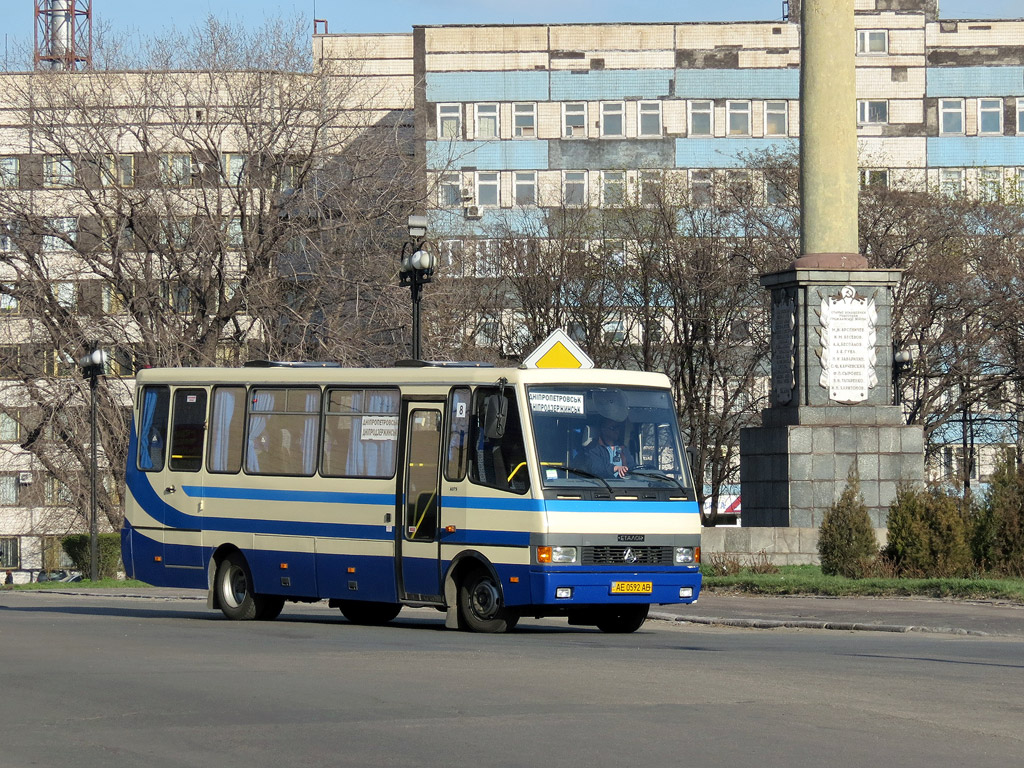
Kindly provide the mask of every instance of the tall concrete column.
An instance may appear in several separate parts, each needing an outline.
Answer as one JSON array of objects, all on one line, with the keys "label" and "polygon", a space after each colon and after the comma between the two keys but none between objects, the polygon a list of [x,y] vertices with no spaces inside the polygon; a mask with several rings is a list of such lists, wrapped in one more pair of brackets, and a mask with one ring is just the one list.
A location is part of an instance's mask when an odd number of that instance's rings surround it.
[{"label": "tall concrete column", "polygon": [[859,184],[857,153],[854,0],[804,0],[801,9],[801,43],[802,47],[800,132],[801,188],[801,260],[795,266],[803,268],[862,268],[867,266],[866,259],[859,255],[857,208]]}]

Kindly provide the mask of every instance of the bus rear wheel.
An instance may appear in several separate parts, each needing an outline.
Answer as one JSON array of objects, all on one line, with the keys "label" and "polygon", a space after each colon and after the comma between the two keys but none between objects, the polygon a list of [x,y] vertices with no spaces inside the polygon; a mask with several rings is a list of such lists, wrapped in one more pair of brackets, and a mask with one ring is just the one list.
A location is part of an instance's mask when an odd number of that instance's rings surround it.
[{"label": "bus rear wheel", "polygon": [[500,587],[490,573],[482,569],[477,569],[468,574],[462,581],[459,588],[458,605],[461,626],[472,631],[484,633],[502,633],[511,631],[517,623],[520,616],[502,605]]},{"label": "bus rear wheel", "polygon": [[272,620],[280,614],[284,604],[284,598],[273,596],[262,596],[254,593],[251,572],[243,555],[238,552],[231,552],[218,566],[215,577],[215,587],[222,612],[228,619],[245,621],[254,620]]},{"label": "bus rear wheel", "polygon": [[339,607],[342,614],[348,621],[354,624],[372,626],[385,624],[396,618],[402,608],[401,604],[384,603],[363,601],[344,600],[339,602]]},{"label": "bus rear wheel", "polygon": [[630,605],[607,608],[596,622],[597,628],[606,633],[631,633],[636,631],[645,623],[649,610],[649,605]]}]

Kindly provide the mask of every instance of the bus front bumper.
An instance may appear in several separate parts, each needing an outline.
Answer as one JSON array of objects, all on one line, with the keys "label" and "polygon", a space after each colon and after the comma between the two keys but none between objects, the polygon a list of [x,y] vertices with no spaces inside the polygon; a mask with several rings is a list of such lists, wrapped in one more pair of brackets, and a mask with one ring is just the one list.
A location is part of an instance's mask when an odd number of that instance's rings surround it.
[{"label": "bus front bumper", "polygon": [[602,605],[646,603],[651,604],[668,604],[691,603],[697,600],[701,586],[701,575],[698,568],[675,567],[654,569],[637,569],[633,571],[569,568],[532,570],[530,574],[531,602],[536,605]]}]

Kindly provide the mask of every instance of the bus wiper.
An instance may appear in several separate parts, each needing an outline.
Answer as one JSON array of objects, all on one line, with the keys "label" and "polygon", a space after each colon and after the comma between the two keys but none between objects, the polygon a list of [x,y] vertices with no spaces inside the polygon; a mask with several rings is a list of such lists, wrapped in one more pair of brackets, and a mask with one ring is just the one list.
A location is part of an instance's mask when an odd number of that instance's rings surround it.
[{"label": "bus wiper", "polygon": [[651,477],[669,482],[677,486],[686,496],[688,490],[675,478],[658,471],[642,469],[635,469],[630,471],[630,473],[647,477]]},{"label": "bus wiper", "polygon": [[610,494],[614,493],[611,487],[604,478],[585,470],[565,465],[564,464],[551,466],[544,464],[545,467],[557,469],[561,469],[567,472],[572,472],[589,479],[594,479],[600,481],[606,488]]}]

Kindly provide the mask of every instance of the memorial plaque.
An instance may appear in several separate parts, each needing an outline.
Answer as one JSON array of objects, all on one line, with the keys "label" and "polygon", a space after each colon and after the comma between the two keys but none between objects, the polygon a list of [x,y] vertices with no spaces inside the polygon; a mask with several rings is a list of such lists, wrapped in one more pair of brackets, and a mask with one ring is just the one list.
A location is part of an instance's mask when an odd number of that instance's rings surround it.
[{"label": "memorial plaque", "polygon": [[820,324],[819,333],[821,344],[819,353],[822,369],[820,385],[828,390],[830,399],[842,403],[854,403],[866,400],[870,389],[877,386],[878,380],[875,371],[876,355],[875,351],[877,314],[874,299],[858,295],[853,286],[844,286],[837,295],[823,297],[820,306]]},{"label": "memorial plaque", "polygon": [[776,403],[786,405],[791,401],[795,384],[794,369],[795,365],[794,351],[795,303],[793,298],[785,298],[778,302],[772,302],[771,355],[772,385]]}]

